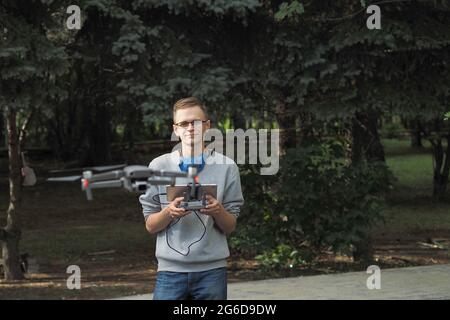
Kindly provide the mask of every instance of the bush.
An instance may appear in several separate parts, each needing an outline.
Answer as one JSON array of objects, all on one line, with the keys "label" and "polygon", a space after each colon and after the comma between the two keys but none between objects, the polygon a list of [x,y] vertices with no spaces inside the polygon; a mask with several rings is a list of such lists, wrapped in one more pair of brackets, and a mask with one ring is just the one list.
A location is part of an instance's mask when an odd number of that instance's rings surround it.
[{"label": "bush", "polygon": [[243,185],[246,204],[239,221],[238,230],[232,241],[234,248],[242,253],[260,253],[258,258],[270,267],[269,259],[273,259],[275,264],[285,265],[287,260],[279,257],[286,257],[287,248],[302,249],[297,251],[299,261],[309,261],[324,250],[343,253],[350,253],[353,244],[366,238],[376,223],[382,220],[382,212],[384,195],[391,185],[392,177],[384,163],[370,163],[364,162],[351,166],[345,164],[342,145],[336,141],[315,143],[295,149],[289,150],[281,160],[279,175],[270,177],[260,176],[247,168],[243,170]]},{"label": "bush", "polygon": [[312,260],[307,258],[310,257],[310,252],[307,248],[298,250],[293,247],[289,245],[284,244],[280,244],[274,249],[265,251],[261,254],[255,257],[256,260],[260,262],[263,268],[268,269],[279,269],[277,270],[290,269],[295,268],[301,266],[308,265]]},{"label": "bush", "polygon": [[[230,249],[244,257],[252,258],[263,250],[267,250],[274,247],[274,241],[279,241],[273,238],[274,233],[279,227],[273,218],[273,207],[276,200],[275,196],[272,192],[272,185],[277,181],[276,176],[263,176],[259,174],[259,167],[252,165],[240,167],[241,171],[241,181],[245,204],[238,219],[237,228],[230,239]],[[268,232],[272,236],[267,236]]]}]

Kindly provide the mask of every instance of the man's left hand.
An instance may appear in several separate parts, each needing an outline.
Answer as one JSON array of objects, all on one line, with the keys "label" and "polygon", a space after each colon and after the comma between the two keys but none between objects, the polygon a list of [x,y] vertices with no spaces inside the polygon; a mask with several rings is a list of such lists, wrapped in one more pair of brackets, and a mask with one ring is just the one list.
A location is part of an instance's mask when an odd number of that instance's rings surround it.
[{"label": "man's left hand", "polygon": [[225,210],[221,203],[216,199],[210,195],[206,195],[206,199],[208,203],[205,208],[200,210],[201,213],[215,217],[225,212]]}]

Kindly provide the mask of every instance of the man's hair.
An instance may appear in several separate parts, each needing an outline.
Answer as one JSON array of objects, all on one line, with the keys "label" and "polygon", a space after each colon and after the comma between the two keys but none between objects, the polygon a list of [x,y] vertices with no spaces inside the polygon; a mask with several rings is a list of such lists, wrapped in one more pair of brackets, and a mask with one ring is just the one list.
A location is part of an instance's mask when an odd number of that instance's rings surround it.
[{"label": "man's hair", "polygon": [[204,104],[200,102],[197,98],[193,97],[187,97],[189,98],[184,98],[177,101],[173,106],[173,118],[175,118],[176,111],[187,108],[195,107],[199,107],[203,112],[206,118],[207,119],[208,119],[208,115],[207,110]]}]

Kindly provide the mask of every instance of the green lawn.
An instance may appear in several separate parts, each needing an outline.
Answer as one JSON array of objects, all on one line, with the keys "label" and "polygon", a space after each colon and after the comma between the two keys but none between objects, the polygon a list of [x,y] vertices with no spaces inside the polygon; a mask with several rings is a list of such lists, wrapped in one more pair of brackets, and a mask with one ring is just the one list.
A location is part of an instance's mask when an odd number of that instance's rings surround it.
[{"label": "green lawn", "polygon": [[432,171],[433,169],[432,158],[430,154],[412,154],[410,155],[401,155],[387,156],[386,159],[387,164],[394,174],[398,181],[395,183],[397,196],[402,197],[411,198],[413,194],[420,197],[429,196],[432,192]]},{"label": "green lawn", "polygon": [[410,141],[394,139],[390,140],[386,140],[381,141],[385,147],[386,159],[388,165],[397,179],[394,185],[394,189],[389,197],[388,206],[385,212],[387,223],[381,228],[385,231],[400,233],[405,232],[424,232],[432,230],[450,230],[450,204],[448,200],[441,203],[433,203],[431,198],[432,192],[432,179],[433,169],[432,156],[429,149],[430,145],[424,140],[424,149],[415,149],[410,147]]},{"label": "green lawn", "polygon": [[424,203],[420,204],[410,203],[412,204],[391,205],[385,210],[386,224],[381,229],[382,231],[387,232],[400,234],[404,233],[419,232],[442,231],[446,230],[450,232],[450,204],[441,204],[437,205]]},{"label": "green lawn", "polygon": [[86,259],[90,258],[89,254],[105,251],[115,251],[115,255],[123,257],[136,252],[149,252],[149,257],[154,250],[154,238],[146,231],[143,223],[130,222],[124,221],[111,221],[106,223],[77,226],[71,226],[69,225],[65,228],[26,230],[25,229],[21,243],[22,251],[33,253],[33,256],[38,257],[43,261],[51,261],[52,263],[71,264],[79,263]]},{"label": "green lawn", "polygon": [[[407,155],[416,154],[431,153],[431,144],[427,139],[422,141],[423,148],[411,148],[411,144],[409,139],[382,139],[382,143],[384,147],[385,153],[388,155]],[[446,142],[442,145],[446,146]]]}]

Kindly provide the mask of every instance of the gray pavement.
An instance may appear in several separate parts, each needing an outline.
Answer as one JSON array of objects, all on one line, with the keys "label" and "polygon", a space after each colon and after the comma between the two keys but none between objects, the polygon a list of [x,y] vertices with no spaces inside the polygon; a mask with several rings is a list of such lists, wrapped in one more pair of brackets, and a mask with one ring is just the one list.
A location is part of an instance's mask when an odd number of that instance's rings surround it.
[{"label": "gray pavement", "polygon": [[[367,286],[367,279],[372,275],[365,272],[355,272],[327,275],[307,276],[233,283],[228,283],[228,300],[240,299],[245,300],[269,300],[286,299],[290,300],[313,299],[355,299],[360,300],[383,299],[450,299],[450,265],[434,265],[429,266],[389,269],[381,270],[381,288],[369,290]],[[152,294],[122,297],[120,300],[147,300],[152,299]]]}]

